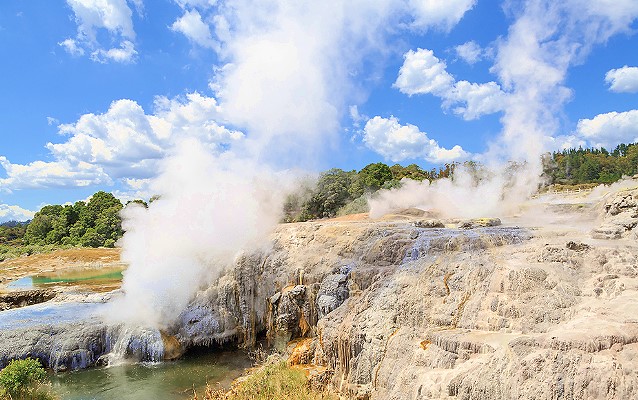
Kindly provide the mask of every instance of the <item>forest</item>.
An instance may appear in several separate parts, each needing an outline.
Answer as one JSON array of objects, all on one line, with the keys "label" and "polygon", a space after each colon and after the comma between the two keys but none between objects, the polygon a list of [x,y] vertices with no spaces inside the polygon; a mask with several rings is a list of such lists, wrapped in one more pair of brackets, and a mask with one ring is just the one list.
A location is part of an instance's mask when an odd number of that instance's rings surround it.
[{"label": "forest", "polygon": [[550,180],[550,184],[611,183],[619,180],[623,176],[632,176],[638,173],[638,143],[631,144],[620,144],[611,152],[603,148],[597,148],[585,149],[581,148],[564,150],[560,152],[555,152],[545,158],[544,163],[545,174]]}]

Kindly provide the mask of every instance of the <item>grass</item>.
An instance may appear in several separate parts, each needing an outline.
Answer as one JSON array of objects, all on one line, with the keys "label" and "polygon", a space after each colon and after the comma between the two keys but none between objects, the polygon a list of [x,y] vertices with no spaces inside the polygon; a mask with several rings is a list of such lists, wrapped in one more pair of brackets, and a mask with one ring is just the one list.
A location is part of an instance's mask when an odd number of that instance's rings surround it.
[{"label": "grass", "polygon": [[587,190],[592,189],[602,184],[603,183],[582,183],[580,184],[553,184],[549,186],[544,187],[539,190],[540,193],[551,192],[551,191],[556,192],[574,191],[583,190]]},{"label": "grass", "polygon": [[[244,378],[236,381],[229,392],[207,388],[203,398],[205,400],[321,400],[334,400],[338,397],[310,388],[306,373],[301,369],[289,366],[285,360],[271,357],[265,364],[253,370],[251,374]],[[199,400],[196,394],[191,400]]]},{"label": "grass", "polygon": [[0,262],[11,259],[17,258],[24,255],[29,255],[43,253],[48,253],[60,249],[65,249],[72,248],[75,246],[67,245],[16,245],[0,244]]}]

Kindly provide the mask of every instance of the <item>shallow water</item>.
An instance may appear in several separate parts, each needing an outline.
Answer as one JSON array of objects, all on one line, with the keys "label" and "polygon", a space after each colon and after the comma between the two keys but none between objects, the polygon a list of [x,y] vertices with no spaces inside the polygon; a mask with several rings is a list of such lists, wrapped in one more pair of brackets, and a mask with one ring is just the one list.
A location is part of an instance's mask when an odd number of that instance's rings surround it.
[{"label": "shallow water", "polygon": [[48,302],[4,311],[0,312],[0,329],[14,329],[37,325],[55,325],[82,321],[89,319],[97,318],[105,305],[104,303],[82,302],[68,302],[62,303]]},{"label": "shallow water", "polygon": [[199,398],[203,398],[204,389],[207,382],[214,388],[221,386],[228,388],[232,380],[240,376],[245,369],[250,366],[250,360],[244,352],[234,351],[230,352],[210,352],[190,353],[183,359],[177,361],[151,364],[127,364],[56,374],[51,377],[53,389],[63,400],[147,400],[155,399],[180,400],[191,398],[194,386]]},{"label": "shallow water", "polygon": [[120,286],[122,278],[123,265],[117,267],[70,269],[44,274],[23,277],[7,284],[7,289],[20,290],[25,290],[39,288],[44,288],[54,286],[103,286],[109,290]]}]

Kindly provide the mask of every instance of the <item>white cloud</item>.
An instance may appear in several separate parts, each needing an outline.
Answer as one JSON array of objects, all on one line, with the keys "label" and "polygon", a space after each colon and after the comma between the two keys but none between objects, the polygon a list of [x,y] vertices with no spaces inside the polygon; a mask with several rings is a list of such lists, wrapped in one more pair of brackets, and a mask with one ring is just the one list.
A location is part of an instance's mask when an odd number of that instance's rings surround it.
[{"label": "white cloud", "polygon": [[476,63],[481,60],[483,55],[483,51],[481,47],[474,41],[469,41],[454,48],[457,56],[458,57],[463,60],[467,63],[471,65]]},{"label": "white cloud", "polygon": [[75,39],[68,38],[63,41],[58,43],[58,45],[59,45],[65,49],[70,55],[75,56],[81,56],[85,54],[85,53],[84,49],[80,46],[78,44]]},{"label": "white cloud", "polygon": [[[126,0],[67,0],[67,4],[72,8],[78,28],[76,38],[67,38],[58,44],[73,56],[80,56],[90,51],[92,60],[99,62],[113,61],[118,62],[132,62],[136,53],[133,42],[136,36],[133,25],[132,12]],[[107,32],[109,45],[106,46],[100,42],[98,33],[103,30]],[[138,13],[143,12],[143,4],[141,0],[131,0]],[[119,42],[119,47],[112,47],[111,42]]]},{"label": "white cloud", "polygon": [[138,54],[134,47],[133,43],[127,40],[120,43],[121,48],[112,48],[107,50],[101,49],[96,50],[91,53],[91,59],[96,62],[105,63],[109,61],[113,61],[123,63],[129,63],[134,61],[137,54]]},{"label": "white cloud", "polygon": [[441,148],[435,140],[428,138],[427,134],[420,131],[418,127],[410,124],[401,125],[396,117],[384,118],[376,116],[366,123],[363,132],[363,140],[367,147],[393,162],[397,162],[409,159],[423,158],[432,163],[445,163],[469,156],[458,144],[451,149]]},{"label": "white cloud", "polygon": [[610,85],[609,90],[616,92],[634,93],[638,92],[638,67],[629,67],[625,65],[624,67],[608,71],[605,76],[605,82]]},{"label": "white cloud", "polygon": [[413,27],[422,29],[430,27],[437,27],[442,29],[448,31],[458,23],[467,11],[473,8],[478,0],[410,0],[409,3],[413,11],[414,17]]},{"label": "white cloud", "polygon": [[213,152],[218,152],[243,138],[243,133],[226,128],[217,122],[220,117],[220,109],[215,99],[194,92],[179,98],[170,99],[163,97],[156,98],[154,114],[146,114],[140,105],[131,100],[116,100],[104,114],[84,114],[75,123],[59,125],[59,132],[67,138],[61,143],[48,143],[47,147],[54,161],[36,161],[24,165],[12,163],[0,155],[0,163],[6,171],[7,178],[0,179],[1,186],[6,190],[70,186],[109,185],[119,180],[135,189],[136,182],[155,176],[158,172],[158,163],[177,142],[187,137],[196,137]]},{"label": "white cloud", "polygon": [[421,94],[433,94],[437,96],[441,96],[451,89],[455,80],[446,70],[446,64],[435,56],[432,50],[418,48],[416,51],[410,50],[404,54],[404,61],[394,86],[399,89],[402,93],[410,95]]},{"label": "white cloud", "polygon": [[592,119],[580,119],[577,126],[577,133],[580,137],[584,138],[594,147],[604,147],[608,149],[612,149],[620,143],[631,143],[638,142],[638,110],[632,110],[625,112],[611,112],[597,115]]},{"label": "white cloud", "polygon": [[442,106],[446,109],[451,108],[455,114],[460,115],[466,120],[476,119],[483,115],[498,112],[505,108],[507,97],[498,84],[494,82],[479,84],[466,81],[455,81],[454,77],[447,72],[445,62],[434,56],[433,51],[425,49],[409,50],[404,56],[404,61],[394,86],[407,95],[431,94],[443,99]]},{"label": "white cloud", "polygon": [[135,39],[135,34],[132,21],[132,12],[125,0],[67,0],[68,5],[73,9],[78,25],[78,33],[82,36],[86,37],[91,41],[95,43],[98,29],[104,28],[113,34],[120,34],[125,37],[131,39]]},{"label": "white cloud", "polygon": [[174,0],[182,9],[191,8],[196,8],[207,9],[213,7],[217,2],[217,0]]},{"label": "white cloud", "polygon": [[101,184],[108,185],[112,184],[112,180],[106,175],[100,167],[86,162],[71,163],[67,160],[54,161],[50,162],[40,161],[36,161],[26,164],[12,164],[4,157],[0,155],[0,164],[5,169],[7,178],[0,178],[0,186],[4,192],[10,192],[17,189],[37,188],[36,189],[56,187],[81,187]]},{"label": "white cloud", "polygon": [[28,210],[15,205],[0,204],[0,223],[10,221],[24,221],[32,219],[35,213],[34,211]]},{"label": "white cloud", "polygon": [[461,116],[466,120],[472,120],[477,119],[483,115],[495,113],[503,110],[507,100],[507,96],[495,82],[490,82],[481,84],[473,83],[466,81],[457,81],[451,90],[443,95],[444,102],[443,103],[444,107],[451,107],[455,104],[461,104],[453,108],[454,113]]},{"label": "white cloud", "polygon": [[185,11],[184,15],[175,21],[171,26],[171,30],[184,34],[187,38],[200,46],[207,48],[215,49],[217,46],[216,42],[213,40],[209,26],[205,23],[204,23],[200,14],[197,10],[190,10]]}]

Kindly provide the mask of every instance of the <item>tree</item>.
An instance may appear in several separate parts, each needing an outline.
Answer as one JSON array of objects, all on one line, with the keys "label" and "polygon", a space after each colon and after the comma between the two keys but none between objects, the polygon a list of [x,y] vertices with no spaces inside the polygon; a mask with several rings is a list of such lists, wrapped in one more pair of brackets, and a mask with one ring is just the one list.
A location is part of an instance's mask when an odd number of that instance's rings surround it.
[{"label": "tree", "polygon": [[352,182],[353,177],[353,173],[344,171],[340,169],[334,168],[321,175],[310,199],[304,204],[302,214],[306,219],[328,217],[334,216],[339,208],[347,203],[350,198],[350,193],[348,190]]},{"label": "tree", "polygon": [[110,208],[115,207],[121,210],[123,206],[120,200],[115,197],[112,193],[108,193],[103,191],[97,191],[91,198],[87,204],[86,208],[92,220],[97,219],[102,212]]},{"label": "tree", "polygon": [[358,177],[364,188],[368,191],[374,192],[375,191],[382,187],[385,182],[391,180],[393,176],[391,169],[385,163],[376,163],[370,164],[365,167],[358,173]]},{"label": "tree", "polygon": [[48,233],[52,228],[52,216],[37,212],[32,220],[27,227],[24,238],[25,243],[30,244],[44,244]]},{"label": "tree", "polygon": [[79,239],[79,244],[86,247],[100,247],[103,243],[105,238],[96,231],[95,228],[88,228],[83,236]]},{"label": "tree", "polygon": [[[112,194],[100,190],[92,196],[88,203],[79,201],[72,205],[47,205],[37,212],[32,220],[26,228],[24,235],[24,242],[28,244],[51,244],[78,245],[95,247],[104,246],[113,247],[115,243],[123,234],[119,213],[123,207],[122,202]],[[142,200],[137,200],[136,203],[145,204]]]},{"label": "tree", "polygon": [[127,206],[130,204],[137,204],[141,205],[145,208],[148,208],[148,203],[141,199],[137,199],[133,200],[130,200],[126,202],[125,206]]}]

